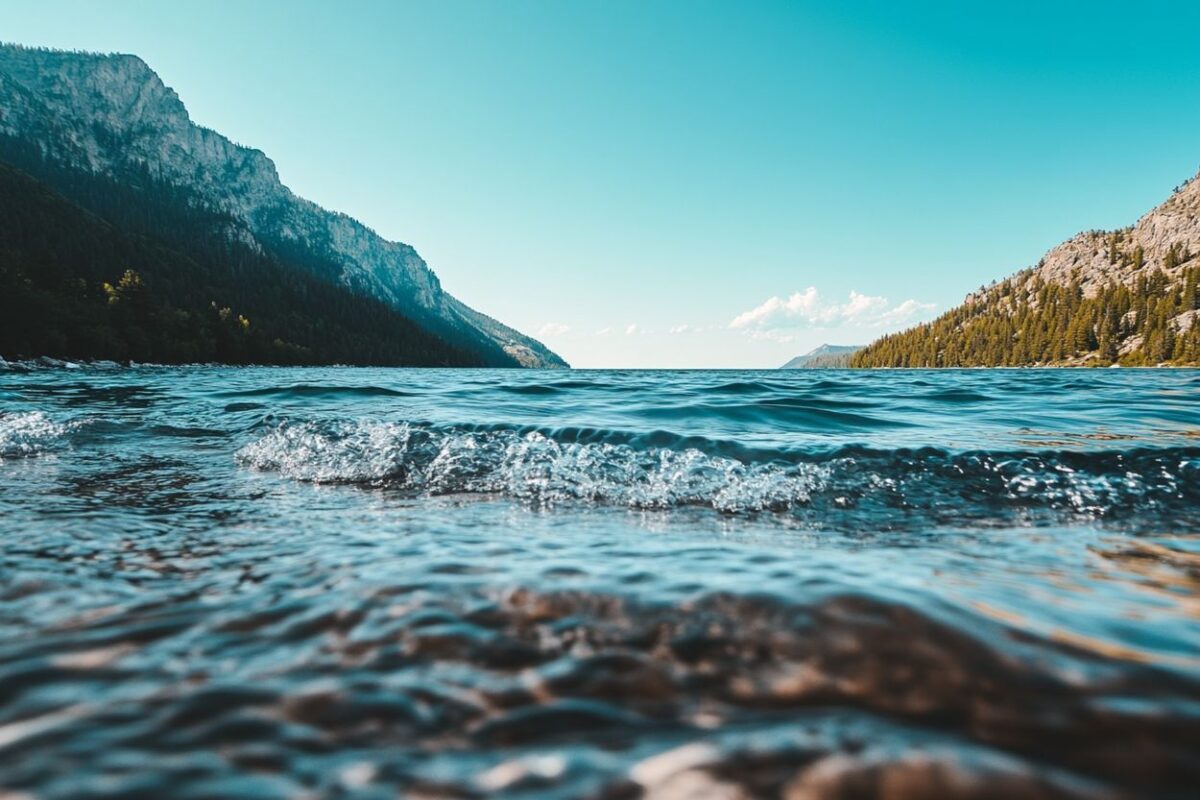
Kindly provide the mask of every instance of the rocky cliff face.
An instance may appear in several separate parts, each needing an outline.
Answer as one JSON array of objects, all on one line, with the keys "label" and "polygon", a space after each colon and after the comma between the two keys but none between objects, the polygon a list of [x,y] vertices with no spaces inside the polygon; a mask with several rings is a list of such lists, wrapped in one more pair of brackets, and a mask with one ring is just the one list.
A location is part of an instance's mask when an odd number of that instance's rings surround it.
[{"label": "rocky cliff face", "polygon": [[436,276],[410,245],[388,241],[353,218],[324,209],[296,195],[281,183],[275,164],[261,151],[236,144],[222,135],[192,122],[182,101],[140,58],[128,55],[100,55],[0,46],[0,132],[36,141],[47,155],[95,172],[118,175],[131,168],[145,168],[162,179],[190,188],[207,202],[227,212],[238,222],[228,234],[254,246],[299,252],[332,265],[337,280],[356,291],[372,296],[419,318],[431,319],[452,329],[473,331],[495,342],[522,365],[534,367],[565,367],[563,360],[536,341],[464,305],[443,290]]},{"label": "rocky cliff face", "polygon": [[1193,179],[1185,184],[1165,202],[1145,215],[1132,227],[1109,233],[1093,231],[1081,234],[1050,251],[1035,272],[1047,281],[1068,282],[1074,273],[1078,273],[1086,295],[1093,296],[1100,287],[1115,280],[1131,284],[1139,270],[1161,269],[1169,278],[1177,278],[1183,265],[1178,258],[1170,259],[1171,250],[1195,253],[1200,251],[1200,180]]},{"label": "rocky cliff face", "polygon": [[[1038,279],[1053,284],[1066,285],[1078,280],[1085,297],[1094,297],[1104,287],[1117,283],[1133,286],[1140,277],[1160,270],[1170,281],[1178,280],[1187,263],[1180,255],[1200,253],[1200,174],[1180,186],[1166,201],[1143,216],[1132,226],[1114,231],[1093,230],[1081,233],[1048,251],[1036,267],[1014,276],[1013,281],[1031,285]],[[986,297],[987,291],[970,295],[967,302],[978,302]]]}]

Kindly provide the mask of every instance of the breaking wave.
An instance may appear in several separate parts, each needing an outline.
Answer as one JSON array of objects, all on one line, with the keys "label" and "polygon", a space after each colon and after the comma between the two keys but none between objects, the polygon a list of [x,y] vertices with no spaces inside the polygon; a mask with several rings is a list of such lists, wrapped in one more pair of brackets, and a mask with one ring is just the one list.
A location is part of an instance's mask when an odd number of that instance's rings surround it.
[{"label": "breaking wave", "polygon": [[65,446],[69,426],[53,421],[40,411],[33,412],[11,413],[0,412],[0,459],[6,459],[33,456]]},{"label": "breaking wave", "polygon": [[821,451],[755,449],[699,437],[675,437],[666,433],[634,434],[586,429],[545,430],[430,426],[426,424],[331,420],[280,424],[236,453],[240,464],[302,481],[379,485],[423,495],[498,494],[543,507],[577,502],[642,509],[706,507],[728,514],[776,512],[828,525],[869,512],[874,523],[894,527],[916,522],[1055,521],[1067,516],[1094,519],[1138,515],[1141,520],[1172,514],[1194,516],[1200,504],[1200,449],[1175,448],[1085,452],[1048,450],[955,452],[936,448],[882,450],[853,446]]}]

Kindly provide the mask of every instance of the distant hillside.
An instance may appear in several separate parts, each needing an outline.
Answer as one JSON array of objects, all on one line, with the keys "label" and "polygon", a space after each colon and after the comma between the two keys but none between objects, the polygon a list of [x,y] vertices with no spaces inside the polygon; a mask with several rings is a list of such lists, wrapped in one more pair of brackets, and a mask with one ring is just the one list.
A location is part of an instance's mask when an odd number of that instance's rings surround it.
[{"label": "distant hillside", "polygon": [[1171,197],[1130,227],[1114,231],[1090,231],[1078,235],[1049,251],[1038,265],[968,296],[964,303],[931,322],[877,340],[852,357],[853,367],[916,367],[1082,365],[1200,365],[1200,292],[1200,180],[1194,179],[1177,188]]},{"label": "distant hillside", "polygon": [[849,366],[853,354],[862,349],[862,345],[851,345],[853,346],[824,344],[811,351],[792,359],[780,367],[780,369],[844,368]]}]

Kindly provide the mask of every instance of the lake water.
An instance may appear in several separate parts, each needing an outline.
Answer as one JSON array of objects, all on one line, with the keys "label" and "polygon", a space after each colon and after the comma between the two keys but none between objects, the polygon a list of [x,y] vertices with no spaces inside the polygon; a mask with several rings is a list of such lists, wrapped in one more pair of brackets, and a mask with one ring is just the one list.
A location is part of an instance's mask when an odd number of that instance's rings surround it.
[{"label": "lake water", "polygon": [[1200,372],[1181,370],[667,372],[198,368],[39,368],[0,366],[0,795],[7,797],[245,797],[832,798],[1195,797],[1200,763]]}]

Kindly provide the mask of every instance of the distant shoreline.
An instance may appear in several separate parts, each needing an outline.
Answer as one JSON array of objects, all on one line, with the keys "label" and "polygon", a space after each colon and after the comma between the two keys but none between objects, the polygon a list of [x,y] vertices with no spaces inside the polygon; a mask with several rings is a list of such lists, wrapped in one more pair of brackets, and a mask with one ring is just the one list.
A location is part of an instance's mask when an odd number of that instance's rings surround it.
[{"label": "distant shoreline", "polygon": [[1126,370],[1200,370],[1200,365],[1140,365],[1136,366],[1114,365],[1100,366],[1068,365],[955,366],[947,367],[896,367],[892,366],[872,367],[806,367],[792,368],[774,367],[549,367],[539,368],[517,367],[405,366],[344,364],[244,364],[221,362],[160,363],[104,360],[72,360],[44,357],[11,360],[0,357],[0,373],[7,371],[94,370],[185,369],[351,369],[426,370],[451,370],[494,369],[517,372],[616,371],[673,372],[677,371],[716,372],[844,372],[905,371],[938,371],[1089,370],[1118,368]]}]

